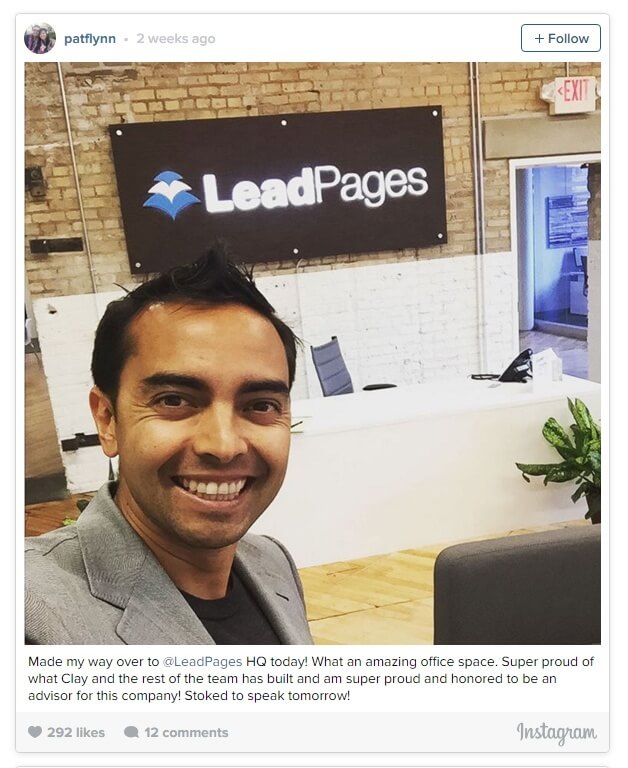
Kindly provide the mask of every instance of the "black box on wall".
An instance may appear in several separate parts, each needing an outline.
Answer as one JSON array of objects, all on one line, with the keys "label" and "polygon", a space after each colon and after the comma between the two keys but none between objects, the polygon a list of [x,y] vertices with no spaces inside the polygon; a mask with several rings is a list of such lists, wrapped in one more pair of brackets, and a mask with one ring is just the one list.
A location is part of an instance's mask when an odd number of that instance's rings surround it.
[{"label": "black box on wall", "polygon": [[172,265],[197,259],[217,237],[226,238],[242,261],[257,262],[441,245],[447,241],[441,106],[184,121],[109,126],[131,271],[135,273],[162,271]]}]

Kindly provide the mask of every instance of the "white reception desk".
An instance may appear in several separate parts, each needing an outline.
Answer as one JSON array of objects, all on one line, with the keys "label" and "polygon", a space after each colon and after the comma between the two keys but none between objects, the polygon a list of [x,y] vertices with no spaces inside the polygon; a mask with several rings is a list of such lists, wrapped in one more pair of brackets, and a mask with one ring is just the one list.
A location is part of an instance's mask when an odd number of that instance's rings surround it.
[{"label": "white reception desk", "polygon": [[514,462],[542,463],[559,461],[558,455],[545,441],[540,431],[546,419],[553,416],[567,428],[573,421],[567,405],[567,397],[582,399],[597,419],[601,412],[601,385],[583,379],[564,377],[563,381],[544,384],[500,384],[474,380],[447,381],[292,402],[292,423],[303,421],[293,434],[290,460],[285,483],[277,498],[256,524],[252,531],[276,536],[290,549],[299,567],[334,562],[582,517],[586,510],[586,502],[571,503],[572,483],[543,485],[540,478],[526,484]]}]

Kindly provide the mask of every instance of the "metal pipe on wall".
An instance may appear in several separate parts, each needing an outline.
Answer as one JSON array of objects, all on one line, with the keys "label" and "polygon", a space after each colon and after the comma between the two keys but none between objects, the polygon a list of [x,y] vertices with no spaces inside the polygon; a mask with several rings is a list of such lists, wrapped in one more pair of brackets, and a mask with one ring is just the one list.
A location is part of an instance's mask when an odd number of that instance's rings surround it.
[{"label": "metal pipe on wall", "polygon": [[486,251],[483,167],[483,154],[481,130],[480,80],[478,62],[469,62],[469,71],[473,172],[474,199],[475,237],[476,292],[477,308],[477,324],[480,372],[485,372],[486,360],[485,308],[484,273],[484,255]]},{"label": "metal pipe on wall", "polygon": [[[300,339],[302,340],[304,353],[307,342],[304,336],[304,320],[302,308],[301,293],[301,287],[299,278],[301,265],[304,261],[303,256],[296,261],[295,268],[295,277],[297,301],[297,305],[298,317],[301,325],[300,330]],[[310,377],[308,374],[308,366],[304,355],[304,362],[305,378],[308,398],[313,397]]]},{"label": "metal pipe on wall", "polygon": [[59,82],[68,138],[68,143],[76,188],[84,242],[91,282],[94,295],[97,291],[92,256],[83,203],[82,194],[72,136],[71,124],[67,102],[63,73],[61,63],[57,62],[57,67]]},{"label": "metal pipe on wall", "polygon": [[519,288],[519,330],[528,331],[533,330],[534,326],[534,236],[533,213],[533,168],[523,168],[516,171],[516,198],[518,202],[518,209],[516,213],[517,229],[518,270]]}]

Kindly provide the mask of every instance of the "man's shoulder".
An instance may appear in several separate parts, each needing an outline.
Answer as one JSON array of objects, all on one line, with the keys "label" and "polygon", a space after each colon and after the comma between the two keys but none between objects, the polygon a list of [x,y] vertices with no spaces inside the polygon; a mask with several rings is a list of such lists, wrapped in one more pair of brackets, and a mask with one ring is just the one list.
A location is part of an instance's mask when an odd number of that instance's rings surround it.
[{"label": "man's shoulder", "polygon": [[[89,644],[101,642],[116,643],[113,629],[119,619],[119,609],[93,593],[91,579],[94,573],[94,552],[108,553],[112,541],[98,520],[94,523],[87,522],[96,515],[100,517],[100,509],[92,507],[88,517],[81,523],[87,508],[76,523],[36,537],[27,538],[25,544],[25,623],[27,642],[31,644]],[[117,574],[113,570],[106,578]]]},{"label": "man's shoulder", "polygon": [[36,537],[28,537],[25,541],[25,577],[27,590],[38,584],[41,588],[46,590],[60,578],[64,578],[70,575],[84,577],[85,571],[75,524],[49,532]]},{"label": "man's shoulder", "polygon": [[27,591],[32,590],[48,593],[52,589],[57,588],[60,582],[77,579],[81,581],[85,581],[85,568],[75,524],[35,537],[28,537],[25,542],[25,583]]},{"label": "man's shoulder", "polygon": [[78,539],[76,527],[72,524],[49,532],[38,536],[28,537],[25,540],[25,551],[28,556],[41,556],[45,557],[55,553],[59,547],[65,548],[74,546],[78,548]]},{"label": "man's shoulder", "polygon": [[79,556],[85,547],[92,552],[104,546],[111,545],[113,539],[121,537],[120,531],[125,532],[128,528],[114,502],[107,483],[95,494],[86,508],[75,523],[57,529],[35,537],[26,537],[25,548],[27,563],[44,559],[50,562],[63,561],[68,557]]}]

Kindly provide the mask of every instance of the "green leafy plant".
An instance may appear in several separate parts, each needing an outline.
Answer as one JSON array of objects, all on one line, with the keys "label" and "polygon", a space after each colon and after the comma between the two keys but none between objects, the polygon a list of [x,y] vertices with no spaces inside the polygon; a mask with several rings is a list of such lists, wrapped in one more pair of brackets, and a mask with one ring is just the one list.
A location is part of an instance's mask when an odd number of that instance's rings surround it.
[{"label": "green leafy plant", "polygon": [[521,471],[525,480],[530,483],[529,476],[544,476],[544,484],[551,482],[560,483],[575,480],[577,487],[571,498],[574,503],[584,495],[587,500],[589,509],[584,517],[598,523],[601,517],[601,427],[592,417],[586,405],[578,399],[568,399],[569,409],[575,421],[570,427],[571,435],[552,417],[545,422],[542,433],[547,442],[554,447],[563,460],[559,463],[545,464],[532,464],[516,463],[517,468]]}]

